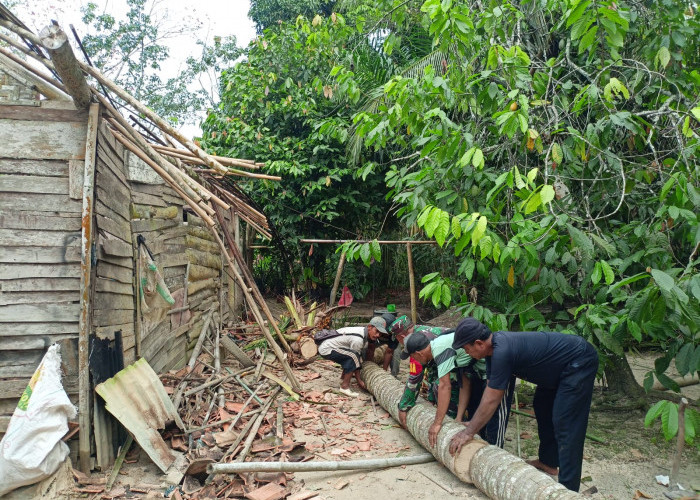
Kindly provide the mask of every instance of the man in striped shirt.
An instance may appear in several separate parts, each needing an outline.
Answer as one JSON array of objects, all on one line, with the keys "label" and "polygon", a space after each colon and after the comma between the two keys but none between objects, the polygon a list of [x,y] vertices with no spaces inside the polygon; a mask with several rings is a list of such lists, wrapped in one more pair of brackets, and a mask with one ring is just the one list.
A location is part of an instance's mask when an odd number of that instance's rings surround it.
[{"label": "man in striped shirt", "polygon": [[[425,367],[429,363],[435,363],[437,370],[437,378],[439,379],[437,409],[434,421],[429,430],[429,438],[431,446],[435,446],[440,429],[449,407],[452,389],[450,381],[450,372],[456,372],[460,387],[456,420],[461,422],[468,404],[471,408],[469,414],[470,419],[481,399],[486,379],[485,363],[474,360],[462,350],[456,351],[452,346],[454,339],[454,332],[444,333],[431,340],[425,332],[414,332],[404,339],[404,351],[402,358],[412,357]],[[498,409],[487,423],[479,431],[488,442],[503,448],[509,412],[514,387],[511,385],[504,393]]]}]

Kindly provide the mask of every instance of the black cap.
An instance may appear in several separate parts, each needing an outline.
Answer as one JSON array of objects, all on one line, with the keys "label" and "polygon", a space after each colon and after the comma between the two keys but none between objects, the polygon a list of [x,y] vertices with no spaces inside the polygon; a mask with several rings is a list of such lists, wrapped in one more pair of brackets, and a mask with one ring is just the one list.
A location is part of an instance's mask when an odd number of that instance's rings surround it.
[{"label": "black cap", "polygon": [[411,355],[416,352],[421,350],[427,347],[430,343],[429,339],[421,332],[414,332],[404,339],[404,347],[401,355],[401,359],[405,360]]},{"label": "black cap", "polygon": [[477,340],[486,340],[490,336],[491,332],[484,324],[474,318],[470,317],[460,321],[455,331],[452,347],[455,350],[461,349],[465,344],[472,344]]}]

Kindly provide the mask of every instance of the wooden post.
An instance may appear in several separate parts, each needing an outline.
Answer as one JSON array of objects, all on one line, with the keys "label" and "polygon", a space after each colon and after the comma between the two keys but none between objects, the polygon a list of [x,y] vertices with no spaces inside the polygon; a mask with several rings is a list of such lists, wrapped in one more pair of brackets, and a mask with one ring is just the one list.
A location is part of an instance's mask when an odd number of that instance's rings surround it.
[{"label": "wooden post", "polygon": [[[239,286],[235,282],[234,280],[230,280],[229,291],[229,302],[234,315],[238,315],[241,313],[243,304],[243,294]],[[240,223],[240,218],[237,212],[231,209],[231,213],[233,228],[233,244],[237,246],[239,253],[241,246]]]},{"label": "wooden post", "polygon": [[83,191],[81,243],[80,308],[78,348],[79,368],[79,444],[80,470],[88,475],[91,467],[90,453],[91,449],[91,429],[90,410],[91,390],[88,355],[88,349],[89,337],[92,331],[91,312],[91,275],[93,232],[94,180],[96,157],[96,145],[100,106],[96,104],[91,104],[89,112],[87,126]]},{"label": "wooden post", "polygon": [[51,24],[41,30],[39,35],[43,45],[47,50],[54,64],[56,70],[71,97],[77,109],[81,110],[85,110],[89,107],[91,100],[91,94],[84,75],[72,50],[66,35],[60,27],[56,24]]},{"label": "wooden post", "polygon": [[[491,445],[477,438],[464,445],[458,455],[452,456],[449,451],[450,442],[455,435],[464,429],[463,425],[449,418],[444,420],[434,448],[429,445],[429,429],[434,419],[436,411],[434,406],[419,398],[419,403],[407,413],[407,429],[417,441],[439,461],[462,481],[473,484],[493,500],[547,500],[556,498],[558,500],[571,500],[585,498],[579,493],[567,490],[564,486],[553,481],[551,477],[502,449]],[[404,385],[376,364],[371,362],[364,362],[362,366],[362,377],[369,391],[384,409],[390,413],[394,419],[398,421],[398,404],[404,392]]]},{"label": "wooden post", "polygon": [[340,258],[339,263],[337,269],[336,275],[332,289],[329,300],[329,308],[333,307],[340,282],[346,258],[346,252],[342,252]]},{"label": "wooden post", "polygon": [[413,263],[412,252],[412,247],[410,242],[406,244],[407,251],[407,255],[409,278],[410,291],[411,311],[411,320],[414,325],[417,323],[417,313],[416,298],[415,279]]}]

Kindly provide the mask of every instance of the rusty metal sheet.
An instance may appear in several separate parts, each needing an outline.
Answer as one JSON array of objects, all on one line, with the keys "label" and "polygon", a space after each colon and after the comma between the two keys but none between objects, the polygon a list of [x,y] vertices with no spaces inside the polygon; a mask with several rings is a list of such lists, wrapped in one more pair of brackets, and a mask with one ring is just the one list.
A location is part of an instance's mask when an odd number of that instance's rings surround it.
[{"label": "rusty metal sheet", "polygon": [[184,431],[184,426],[175,408],[158,377],[146,360],[142,358],[119,372],[115,376],[96,386],[95,390],[106,401],[106,409],[119,420],[158,467],[165,473],[177,458],[179,454],[171,449],[164,441],[158,431],[173,421]]}]

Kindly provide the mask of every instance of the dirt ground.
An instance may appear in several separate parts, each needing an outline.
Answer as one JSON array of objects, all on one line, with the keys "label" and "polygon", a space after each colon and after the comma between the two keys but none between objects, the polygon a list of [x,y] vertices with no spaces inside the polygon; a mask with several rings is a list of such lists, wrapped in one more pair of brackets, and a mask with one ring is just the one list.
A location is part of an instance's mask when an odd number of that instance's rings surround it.
[{"label": "dirt ground", "polygon": [[[337,392],[340,372],[337,366],[325,360],[319,360],[295,372],[304,387],[304,399],[318,403],[284,401],[285,436],[306,444],[298,452],[315,455],[314,460],[354,460],[368,458],[405,456],[423,453],[424,449],[379,406],[371,401],[368,393],[363,392],[360,398],[349,398]],[[654,476],[668,475],[675,443],[664,442],[658,423],[651,429],[644,429],[644,410],[604,410],[603,389],[597,385],[588,433],[603,440],[604,444],[587,440],[585,446],[581,491],[589,490],[592,499],[637,499],[643,494],[645,498],[662,499],[667,488],[658,484]],[[293,481],[318,494],[317,499],[354,500],[381,496],[382,500],[402,500],[406,498],[450,498],[483,499],[488,498],[473,486],[463,483],[437,462],[427,464],[368,471],[295,473]],[[151,491],[145,498],[162,497],[169,489],[165,478],[145,454],[141,453],[138,461],[124,466],[114,487],[126,490],[135,487]],[[512,414],[508,428],[505,449],[525,459],[536,458],[538,443],[535,419]],[[686,445],[682,460],[680,482],[686,488],[700,488],[700,450]],[[630,357],[630,363],[640,382],[648,369],[653,366],[654,355]],[[519,390],[520,410],[531,413],[532,388],[521,383]],[[87,498],[65,488],[59,492],[42,490],[42,498]],[[683,388],[684,395],[696,402],[700,397],[700,385]],[[407,363],[403,363],[399,378],[405,380],[407,373]],[[12,498],[29,498],[26,493]]]}]

